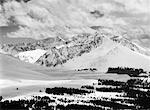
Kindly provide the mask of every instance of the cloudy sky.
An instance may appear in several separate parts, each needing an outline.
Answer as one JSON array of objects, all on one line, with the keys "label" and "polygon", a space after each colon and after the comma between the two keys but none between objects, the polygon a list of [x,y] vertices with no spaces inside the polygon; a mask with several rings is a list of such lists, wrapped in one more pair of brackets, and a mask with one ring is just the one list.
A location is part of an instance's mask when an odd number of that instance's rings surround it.
[{"label": "cloudy sky", "polygon": [[[122,33],[127,33],[129,38],[134,41],[146,47],[150,47],[150,42],[149,44],[150,38],[149,36],[150,32],[150,0],[32,0],[27,3],[22,3],[24,2],[19,3],[14,1],[5,3],[0,8],[0,23],[1,27],[7,28],[5,31],[1,29],[0,31],[1,35],[6,35],[13,38],[20,37],[26,38],[41,39],[48,37],[54,37],[58,35],[61,35],[66,37],[70,37],[76,34],[83,33],[87,33],[85,32],[91,33],[96,32],[88,27],[95,26],[101,26],[113,28],[115,30]],[[105,15],[101,17],[95,17],[98,16],[90,13],[96,10]],[[10,33],[12,29],[13,33]],[[9,30],[9,33],[6,31]],[[18,29],[19,26],[19,31]]]}]

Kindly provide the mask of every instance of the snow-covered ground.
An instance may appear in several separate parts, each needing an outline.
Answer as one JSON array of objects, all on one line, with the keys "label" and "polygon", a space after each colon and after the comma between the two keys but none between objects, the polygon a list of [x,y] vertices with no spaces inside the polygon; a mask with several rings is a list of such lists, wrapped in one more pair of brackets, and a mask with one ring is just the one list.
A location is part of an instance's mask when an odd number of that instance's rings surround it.
[{"label": "snow-covered ground", "polygon": [[14,80],[4,79],[0,79],[0,89],[4,88],[13,87],[19,87],[28,86],[43,85],[59,84],[62,84],[70,82],[69,80],[62,80],[52,81],[38,80],[32,80],[18,79]]},{"label": "snow-covered ground", "polygon": [[90,84],[97,83],[97,80],[92,79],[90,80],[85,79],[71,80],[48,80],[50,81],[46,80],[48,81],[44,80],[32,80],[18,79],[13,80],[7,79],[0,79],[0,89],[4,88],[15,87],[20,87],[29,86],[44,85],[42,86],[47,85],[47,86],[50,85],[48,86],[53,85],[58,85],[56,84],[61,85],[65,84],[67,85],[71,84],[74,85],[72,84],[81,85],[82,83],[85,84],[83,83],[87,84]]},{"label": "snow-covered ground", "polygon": [[7,100],[12,100],[27,99],[33,99],[33,96],[39,96],[44,97],[42,96],[47,96],[51,98],[56,97],[59,99],[59,98],[66,99],[64,98],[71,100],[75,100],[73,101],[78,100],[84,100],[86,101],[90,99],[92,100],[94,98],[100,99],[103,98],[110,98],[108,99],[113,98],[122,98],[117,96],[123,96],[123,93],[119,93],[115,92],[111,93],[113,92],[96,92],[85,95],[66,95],[68,94],[62,95],[58,95],[48,94],[43,92],[39,93],[41,92],[32,92],[27,94],[19,96],[18,96],[11,98],[6,98],[2,101]]},{"label": "snow-covered ground", "polygon": [[[97,80],[80,79],[76,80],[48,80],[50,81],[42,80],[34,80],[18,79],[13,80],[9,79],[0,79],[0,95],[4,97],[5,98],[11,98],[15,97],[19,95],[20,96],[24,95],[25,97],[28,94],[39,91],[40,90],[44,91],[44,88],[57,87],[57,86],[60,87],[73,87],[77,88],[81,87],[82,84],[92,85],[93,83],[97,83]],[[18,90],[15,89],[18,88]]]}]

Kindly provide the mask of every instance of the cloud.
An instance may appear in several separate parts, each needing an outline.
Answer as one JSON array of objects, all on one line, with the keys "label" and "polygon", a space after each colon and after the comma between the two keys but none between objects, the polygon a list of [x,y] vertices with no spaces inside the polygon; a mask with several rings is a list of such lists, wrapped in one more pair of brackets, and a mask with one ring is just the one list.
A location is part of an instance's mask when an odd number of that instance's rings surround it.
[{"label": "cloud", "polygon": [[125,7],[126,11],[134,13],[149,13],[150,7],[150,1],[148,0],[129,0],[131,1],[127,0],[129,1],[125,0],[114,0],[117,2],[125,5]]},{"label": "cloud", "polygon": [[[0,25],[4,25],[9,24],[8,21],[10,18],[14,18],[12,19],[11,19],[15,24],[20,26],[20,29],[18,31],[11,33],[8,34],[9,37],[28,37],[36,39],[40,39],[48,37],[54,37],[59,34],[69,37],[77,34],[82,33],[88,32],[89,33],[93,33],[93,31],[88,27],[95,26],[101,26],[110,27],[116,30],[130,33],[130,30],[132,30],[136,27],[143,27],[144,31],[149,31],[150,24],[148,23],[150,18],[149,14],[150,6],[150,0],[33,0],[27,3],[20,2],[10,1],[4,4],[4,7],[5,13],[1,14],[0,12]],[[96,10],[100,11],[98,12],[104,13],[104,17],[97,17],[97,18],[90,14],[90,12]],[[132,35],[137,35],[135,31]],[[2,12],[2,7],[0,7],[0,11]],[[129,36],[131,40],[132,40],[132,36]]]}]

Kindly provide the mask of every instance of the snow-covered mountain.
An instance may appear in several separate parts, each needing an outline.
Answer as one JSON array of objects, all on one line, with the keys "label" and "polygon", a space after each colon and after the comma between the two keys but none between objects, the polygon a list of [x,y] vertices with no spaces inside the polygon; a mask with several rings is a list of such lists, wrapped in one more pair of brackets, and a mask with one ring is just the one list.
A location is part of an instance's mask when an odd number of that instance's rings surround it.
[{"label": "snow-covered mountain", "polygon": [[116,67],[120,66],[124,67],[141,68],[145,69],[146,70],[150,70],[150,57],[147,56],[139,53],[130,49],[130,48],[123,46],[120,44],[114,42],[104,37],[102,45],[94,49],[88,53],[86,53],[80,57],[76,57],[70,60],[66,63],[63,65],[67,68],[71,68],[76,69],[81,68],[79,69],[88,68],[96,68],[100,71],[106,71],[108,67]]},{"label": "snow-covered mountain", "polygon": [[[149,58],[150,54],[149,45],[150,36],[149,25],[149,10],[150,2],[146,0],[143,2],[140,0],[127,1],[123,0],[30,0],[27,2],[18,2],[14,0],[8,0],[0,5],[0,21],[1,23],[0,34],[4,39],[5,37],[12,38],[27,38],[36,39],[36,41],[29,43],[12,44],[2,45],[4,52],[8,53],[14,56],[18,56],[22,60],[32,63],[37,63],[49,67],[54,67],[60,65],[72,69],[77,68],[96,67],[99,71],[110,66],[128,66],[149,69]],[[1,30],[5,26],[5,30],[9,26],[16,27],[13,31],[12,29],[5,32]],[[40,54],[36,55],[39,51]]]},{"label": "snow-covered mountain", "polygon": [[[7,45],[8,47],[3,46],[4,50],[6,48],[11,51],[5,52],[19,58],[20,60],[31,63],[34,63],[48,67],[54,67],[59,66],[73,70],[78,69],[91,68],[95,68],[100,71],[105,71],[110,67],[116,67],[120,66],[125,67],[142,68],[146,70],[149,70],[150,62],[150,57],[146,55],[145,50],[137,45],[119,35],[117,36],[109,35],[106,33],[101,33],[97,32],[93,34],[83,34],[73,37],[69,40],[64,40],[59,37],[58,36],[55,40],[51,39],[39,40],[38,42],[28,45],[28,44],[11,46]],[[16,54],[14,54],[13,50],[18,48],[20,50],[17,50]],[[37,44],[41,49],[36,49]]]},{"label": "snow-covered mountain", "polygon": [[60,65],[66,68],[73,69],[73,70],[77,69],[92,68],[96,68],[100,71],[105,71],[110,67],[116,67],[120,66],[125,67],[142,68],[146,70],[149,70],[150,64],[150,57],[145,55],[141,52],[144,52],[134,44],[133,43],[128,41],[125,45],[123,41],[123,44],[121,39],[120,42],[113,40],[106,36],[97,33],[93,35],[86,35],[80,36],[73,38],[74,40],[68,44],[67,45],[59,46],[61,48],[55,48],[57,47],[52,48],[39,59],[36,63],[49,67],[54,67]]}]

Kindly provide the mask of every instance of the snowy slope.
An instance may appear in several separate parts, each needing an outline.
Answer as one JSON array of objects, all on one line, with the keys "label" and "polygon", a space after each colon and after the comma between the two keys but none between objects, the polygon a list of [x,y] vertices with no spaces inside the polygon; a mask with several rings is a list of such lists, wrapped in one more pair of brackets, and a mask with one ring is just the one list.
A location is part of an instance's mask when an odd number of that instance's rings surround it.
[{"label": "snowy slope", "polygon": [[102,45],[99,47],[93,50],[89,53],[87,53],[81,56],[82,57],[77,57],[68,61],[64,66],[66,68],[74,69],[83,68],[92,68],[90,67],[96,68],[100,71],[106,71],[108,67],[116,67],[121,66],[125,67],[142,68],[146,70],[150,70],[150,57],[143,55],[131,50],[130,49],[126,47],[121,45],[121,44],[114,42],[107,38],[105,38]]},{"label": "snowy slope", "polygon": [[[109,62],[109,65],[115,66],[119,66],[119,65],[121,66],[139,68],[143,68],[147,70],[150,70],[150,57],[148,57],[137,52],[133,51],[132,51],[126,47],[119,45],[121,46],[118,46],[109,52],[105,57]],[[116,62],[118,63],[115,63]]]},{"label": "snowy slope", "polygon": [[16,79],[21,79],[36,80],[44,80],[48,79],[49,81],[50,77],[49,76],[36,70],[37,68],[38,70],[39,66],[30,64],[25,62],[20,61],[17,59],[13,57],[6,55],[0,54],[0,79],[11,79],[15,80]]},{"label": "snowy slope", "polygon": [[20,60],[31,63],[35,63],[38,59],[46,53],[46,51],[45,50],[37,49],[35,50],[29,51],[21,52],[14,56],[17,57],[20,59]]}]

